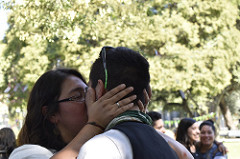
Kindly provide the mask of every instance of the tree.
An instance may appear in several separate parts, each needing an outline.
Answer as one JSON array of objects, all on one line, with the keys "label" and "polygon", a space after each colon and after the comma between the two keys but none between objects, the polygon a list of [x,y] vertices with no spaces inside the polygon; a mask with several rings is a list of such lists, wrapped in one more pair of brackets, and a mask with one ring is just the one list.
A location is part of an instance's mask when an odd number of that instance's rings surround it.
[{"label": "tree", "polygon": [[[238,1],[217,0],[209,1],[188,0],[184,1],[174,0],[169,1],[163,0],[146,1],[124,0],[115,1],[107,0],[78,1],[74,0],[69,1],[31,0],[20,2],[16,1],[12,1],[8,6],[13,11],[9,19],[10,27],[6,40],[8,45],[4,53],[4,59],[10,62],[9,66],[5,68],[4,74],[6,87],[9,83],[21,83],[30,87],[40,74],[49,69],[59,66],[64,66],[78,68],[88,78],[89,69],[92,61],[97,57],[101,47],[105,45],[129,47],[142,53],[150,62],[151,83],[153,90],[153,102],[150,109],[163,106],[166,108],[169,106],[174,109],[180,108],[186,110],[191,117],[196,109],[199,114],[207,113],[209,109],[206,103],[215,99],[221,95],[228,86],[233,84],[234,80],[238,85],[239,81],[238,69],[240,48],[238,42],[240,37],[240,33],[237,27],[239,16]],[[224,108],[229,108],[225,104]],[[180,95],[184,93],[185,97]]]}]

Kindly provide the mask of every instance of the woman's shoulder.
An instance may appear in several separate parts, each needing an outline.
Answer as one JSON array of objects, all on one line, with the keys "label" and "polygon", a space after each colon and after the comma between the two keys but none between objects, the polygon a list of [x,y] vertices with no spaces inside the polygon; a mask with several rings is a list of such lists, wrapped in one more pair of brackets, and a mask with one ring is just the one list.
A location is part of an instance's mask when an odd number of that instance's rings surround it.
[{"label": "woman's shoulder", "polygon": [[12,153],[10,154],[9,159],[20,159],[24,158],[29,159],[36,159],[34,158],[43,159],[49,159],[52,155],[53,157],[53,153],[48,149],[44,147],[38,145],[30,144],[27,144],[23,145],[14,149]]},{"label": "woman's shoulder", "polygon": [[227,156],[215,156],[214,159],[227,159]]},{"label": "woman's shoulder", "polygon": [[[213,158],[218,156],[218,157],[222,156],[220,157],[224,157],[223,155],[218,149],[217,145],[214,143],[211,148],[211,150],[210,148],[207,152],[203,153],[200,152],[201,144],[202,143],[197,143],[196,146],[196,151],[197,152],[193,153],[193,155],[195,159],[206,158]],[[221,159],[227,159],[225,158],[218,158]],[[218,159],[217,157],[216,159]]]}]

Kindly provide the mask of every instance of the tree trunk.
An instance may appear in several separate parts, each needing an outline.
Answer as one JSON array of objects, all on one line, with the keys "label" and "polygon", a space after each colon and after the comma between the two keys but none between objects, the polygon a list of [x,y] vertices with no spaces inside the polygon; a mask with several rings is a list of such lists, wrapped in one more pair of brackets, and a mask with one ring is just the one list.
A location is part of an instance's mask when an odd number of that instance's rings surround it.
[{"label": "tree trunk", "polygon": [[220,100],[219,106],[224,117],[226,125],[227,126],[229,130],[236,129],[236,125],[235,127],[233,120],[232,119],[232,115],[226,102],[224,98],[224,95]]},{"label": "tree trunk", "polygon": [[163,109],[168,110],[172,108],[170,107],[180,107],[187,112],[190,117],[193,118],[194,116],[193,112],[190,110],[188,103],[186,99],[185,100],[184,98],[182,103],[167,103],[166,106],[165,104]]},{"label": "tree trunk", "polygon": [[189,107],[188,103],[186,99],[184,99],[182,105],[183,103],[183,107],[186,112],[188,112],[188,113],[192,119],[194,116],[192,112]]},{"label": "tree trunk", "polygon": [[236,129],[236,126],[235,126],[233,121],[231,111],[230,113],[229,107],[226,102],[224,96],[225,98],[226,93],[230,93],[235,89],[235,85],[233,84],[232,84],[228,86],[222,91],[223,92],[214,99],[217,99],[217,103],[216,101],[217,106],[219,106],[222,113],[223,114],[226,125],[227,126],[229,130]]}]

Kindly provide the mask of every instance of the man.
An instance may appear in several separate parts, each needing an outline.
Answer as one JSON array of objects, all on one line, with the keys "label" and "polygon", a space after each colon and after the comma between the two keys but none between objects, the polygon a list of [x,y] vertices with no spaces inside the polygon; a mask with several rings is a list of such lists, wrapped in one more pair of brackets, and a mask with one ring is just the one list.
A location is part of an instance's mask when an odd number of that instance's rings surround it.
[{"label": "man", "polygon": [[[116,48],[104,47],[101,52],[99,58],[93,63],[90,74],[90,85],[96,90],[96,99],[99,98],[118,84],[123,83],[134,88],[134,91],[127,96],[129,96],[133,93],[137,95],[137,98],[134,102],[134,107],[129,111],[125,112],[112,120],[105,129],[105,133],[96,136],[83,145],[78,156],[79,159],[90,159],[94,158],[103,159],[165,159],[176,159],[178,158],[176,154],[161,135],[151,127],[151,118],[147,115],[139,111],[138,104],[147,103],[147,101],[144,95],[144,90],[149,90],[150,75],[149,72],[149,65],[146,59],[138,53],[127,48],[121,47]],[[121,108],[121,102],[117,102],[116,107]]]},{"label": "man", "polygon": [[153,128],[163,133],[164,133],[166,132],[162,118],[161,114],[157,112],[153,111],[151,111],[147,113],[151,118],[153,122],[152,123]]}]

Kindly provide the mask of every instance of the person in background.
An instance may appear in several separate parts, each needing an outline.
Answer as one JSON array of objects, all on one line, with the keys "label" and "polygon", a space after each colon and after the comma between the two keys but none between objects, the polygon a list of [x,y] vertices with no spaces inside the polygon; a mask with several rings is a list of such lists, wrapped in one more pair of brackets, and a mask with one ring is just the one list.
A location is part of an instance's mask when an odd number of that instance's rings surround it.
[{"label": "person in background", "polygon": [[[133,93],[137,95],[137,98],[134,102],[134,107],[115,118],[110,122],[106,128],[104,133],[96,136],[91,139],[82,146],[77,159],[91,159],[95,158],[104,159],[165,159],[173,159],[178,158],[176,154],[168,144],[171,142],[175,144],[176,142],[170,139],[169,142],[166,138],[164,139],[151,125],[151,118],[146,114],[139,110],[139,106],[138,105],[143,103],[145,109],[149,100],[145,98],[145,93],[151,96],[149,81],[150,83],[149,65],[146,59],[138,53],[130,49],[123,47],[111,48],[113,47],[103,47],[98,59],[96,59],[91,68],[90,75],[90,86],[94,88],[96,92],[96,96],[99,98],[120,83],[124,83],[128,86],[130,85],[134,87]],[[176,153],[183,159],[192,158],[191,154],[182,146],[176,146],[176,148],[183,148]],[[117,107],[120,108],[122,104],[116,102]]]},{"label": "person in background", "polygon": [[160,131],[160,132],[164,133],[166,132],[162,118],[162,115],[159,113],[155,111],[151,111],[147,113],[151,118],[152,120],[152,124],[153,128]]},{"label": "person in background", "polygon": [[[130,102],[136,98],[133,96],[122,100],[120,99],[132,91],[132,87],[125,88],[127,85],[121,84],[111,90],[96,101],[94,89],[87,87],[86,81],[77,70],[64,68],[59,68],[57,69],[48,71],[41,76],[36,82],[30,94],[27,106],[27,113],[23,127],[22,127],[18,136],[18,147],[10,154],[10,159],[20,159],[24,158],[33,159],[37,158],[40,159],[49,159],[50,157],[60,159],[75,159],[82,144],[95,135],[102,133],[106,125],[116,116],[125,111],[134,105]],[[122,107],[118,109],[115,105],[118,100]],[[100,114],[105,114],[104,116]]]},{"label": "person in background", "polygon": [[16,140],[15,135],[12,129],[7,127],[0,129],[0,159],[8,159],[8,158],[10,154],[16,146]]},{"label": "person in background", "polygon": [[200,126],[200,141],[196,146],[196,151],[193,155],[195,159],[227,159],[227,157],[226,155],[222,155],[224,154],[218,150],[218,146],[217,145],[214,141],[215,141],[216,134],[216,130],[214,124],[215,123],[211,120],[207,120],[207,121],[202,122]]},{"label": "person in background", "polygon": [[190,118],[185,118],[181,120],[178,126],[176,134],[176,140],[182,144],[192,153],[193,153],[197,150],[195,150],[195,145],[198,140],[199,142],[199,136],[200,132],[198,126],[198,125],[194,119]]},{"label": "person in background", "polygon": [[[192,154],[196,152],[196,145],[200,140],[200,136],[199,126],[195,119],[189,118],[183,118],[180,122],[177,129],[176,136],[176,140],[185,146]],[[218,146],[218,149],[225,154],[227,151],[226,147],[221,143],[216,141],[215,141]]]}]

